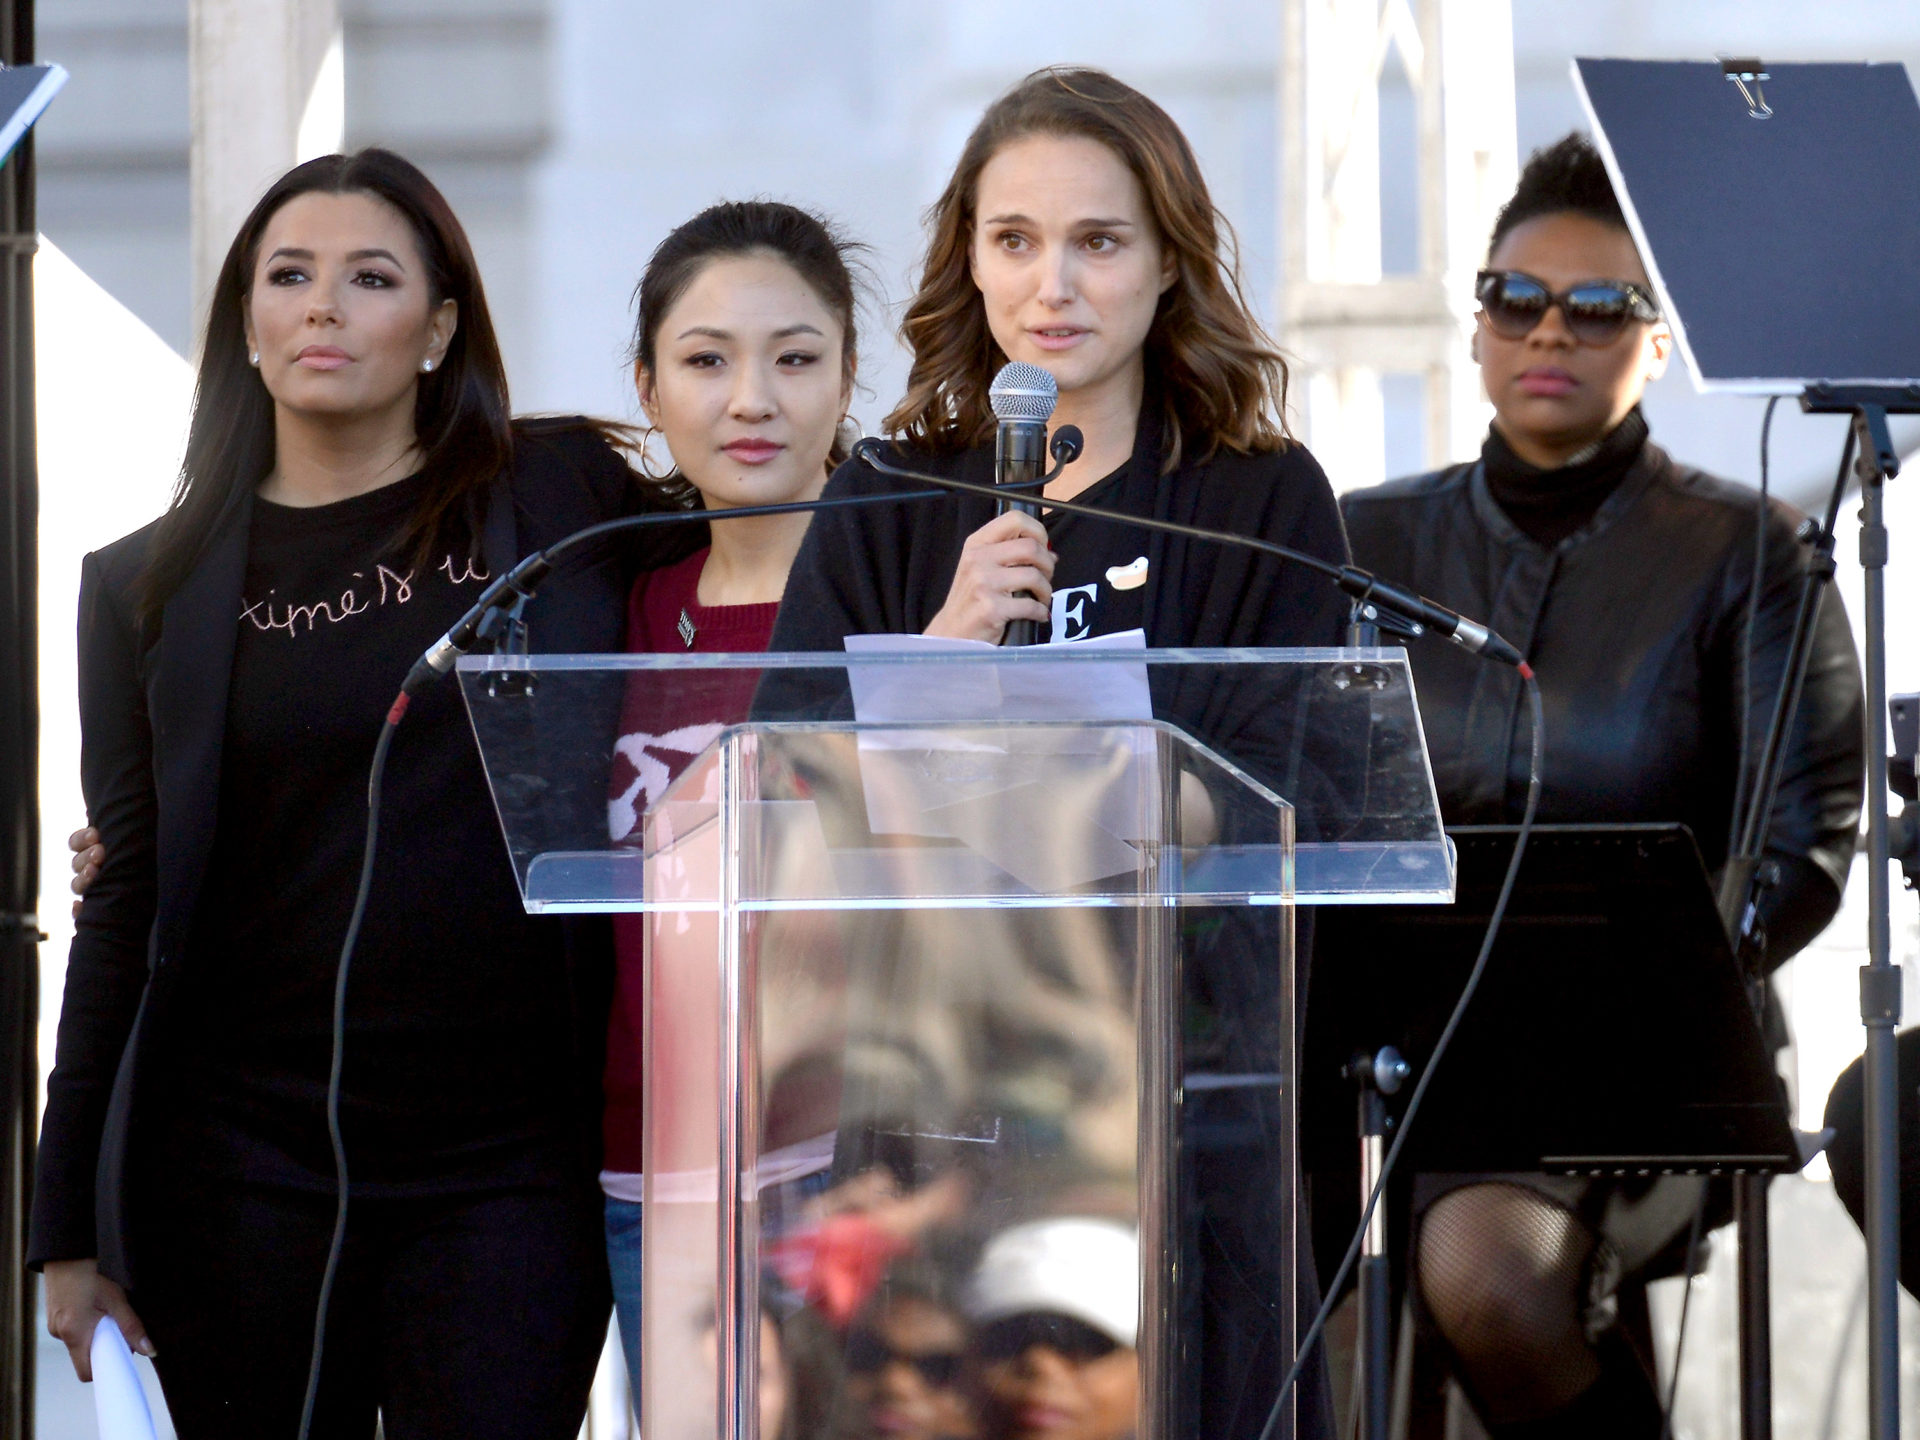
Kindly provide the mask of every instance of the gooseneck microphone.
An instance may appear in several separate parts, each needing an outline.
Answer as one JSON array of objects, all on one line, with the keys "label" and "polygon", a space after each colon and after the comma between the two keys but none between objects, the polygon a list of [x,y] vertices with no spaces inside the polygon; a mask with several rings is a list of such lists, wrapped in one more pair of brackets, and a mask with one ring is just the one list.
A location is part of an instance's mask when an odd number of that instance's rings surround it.
[{"label": "gooseneck microphone", "polygon": [[[878,473],[935,488],[848,495],[718,511],[662,511],[618,517],[577,531],[526,557],[489,584],[467,613],[413,665],[389,714],[391,723],[398,724],[413,695],[451,671],[459,657],[475,648],[518,635],[521,615],[538,585],[565,553],[614,533],[637,528],[911,502],[938,498],[947,493],[973,494],[1004,503],[1009,494],[1038,489],[1078,456],[1083,443],[1075,427],[1062,427],[1050,447],[1056,469],[1020,484],[988,486],[923,473],[890,464],[879,454],[884,442],[871,436],[855,444],[852,457]],[[1430,630],[1475,653],[1532,674],[1518,650],[1490,628],[1359,567],[1344,565],[1262,539],[1073,502],[1048,501],[1049,507],[1067,513],[1079,513],[1139,528],[1255,550],[1327,575],[1343,592],[1404,618],[1415,635]]]},{"label": "gooseneck microphone", "polygon": [[[1009,362],[998,371],[989,387],[989,404],[997,420],[994,476],[996,487],[1031,486],[1044,475],[1047,455],[1047,423],[1057,403],[1057,381],[1046,369],[1022,362]],[[1037,621],[1024,619],[1008,622],[1002,644],[1009,646],[1032,645],[1037,639]],[[1031,516],[1038,512],[1032,502],[1000,500],[995,513],[1014,509]]]},{"label": "gooseneck microphone", "polygon": [[[1327,575],[1342,592],[1403,618],[1416,636],[1429,630],[1478,655],[1508,665],[1530,678],[1534,674],[1516,647],[1486,625],[1357,566],[1341,564],[1264,539],[1069,501],[1047,500],[1049,509],[1092,516],[1114,523],[1253,550]],[[881,441],[870,436],[854,445],[851,458],[888,477],[938,486],[946,490],[1000,498],[995,488],[897,467],[880,456]],[[1074,431],[1075,453],[1080,436]],[[1063,438],[1071,427],[1062,427]]]}]

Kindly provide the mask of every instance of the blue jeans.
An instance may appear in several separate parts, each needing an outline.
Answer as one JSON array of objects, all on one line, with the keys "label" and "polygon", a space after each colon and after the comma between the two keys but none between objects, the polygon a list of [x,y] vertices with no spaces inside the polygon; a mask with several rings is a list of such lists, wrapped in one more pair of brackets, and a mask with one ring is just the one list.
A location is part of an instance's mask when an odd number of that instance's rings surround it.
[{"label": "blue jeans", "polygon": [[640,1386],[641,1365],[642,1241],[642,1206],[638,1203],[605,1197],[605,1228],[607,1256],[622,1347],[628,1368],[630,1384],[637,1408]]}]

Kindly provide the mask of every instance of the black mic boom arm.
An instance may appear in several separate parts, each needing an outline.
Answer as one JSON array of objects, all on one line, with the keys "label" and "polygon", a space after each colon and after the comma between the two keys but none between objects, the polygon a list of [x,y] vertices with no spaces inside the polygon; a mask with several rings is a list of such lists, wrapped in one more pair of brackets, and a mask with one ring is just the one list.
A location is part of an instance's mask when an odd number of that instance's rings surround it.
[{"label": "black mic boom arm", "polygon": [[[1067,501],[1047,500],[1048,509],[1094,516],[1111,522],[1245,548],[1303,566],[1327,576],[1348,596],[1399,615],[1416,626],[1438,633],[1471,652],[1504,663],[1530,675],[1532,671],[1515,647],[1489,628],[1411,590],[1385,580],[1357,566],[1337,564],[1312,554],[1258,538]],[[855,445],[852,456],[880,474],[995,499],[1003,498],[1005,487],[986,486],[908,470],[882,459],[878,453],[883,442],[871,436]]]},{"label": "black mic boom arm", "polygon": [[[705,522],[909,502],[960,492],[1002,501],[1009,487],[984,485],[908,470],[885,461],[877,452],[882,442],[872,436],[855,444],[853,456],[880,474],[937,488],[827,497],[813,500],[715,510],[654,511],[614,518],[577,531],[526,557],[490,583],[467,612],[412,667],[401,689],[408,698],[450,671],[458,659],[494,631],[498,615],[516,615],[563,554],[609,535],[657,525]],[[1413,625],[1441,634],[1469,651],[1531,673],[1519,651],[1490,628],[1359,567],[1343,565],[1266,540],[1066,501],[1047,501],[1049,509],[1087,515],[1140,528],[1246,548],[1318,571],[1355,599],[1399,615]],[[1068,460],[1056,450],[1056,470],[1032,482],[1036,487],[1052,479]]]}]

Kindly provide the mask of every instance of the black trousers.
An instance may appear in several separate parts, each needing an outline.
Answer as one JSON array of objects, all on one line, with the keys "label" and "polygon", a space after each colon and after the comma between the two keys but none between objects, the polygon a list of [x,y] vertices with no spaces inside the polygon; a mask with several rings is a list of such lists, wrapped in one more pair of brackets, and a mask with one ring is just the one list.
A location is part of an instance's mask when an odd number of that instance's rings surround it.
[{"label": "black trousers", "polygon": [[[574,1440],[584,1416],[611,1309],[599,1195],[583,1184],[397,1199],[355,1199],[330,1309],[313,1440],[371,1440],[379,1415],[387,1440]],[[139,1290],[130,1298],[153,1337],[163,1390],[180,1440],[295,1440],[307,1380],[315,1308],[334,1221],[334,1199],[323,1193],[218,1182],[161,1180],[138,1233]]]}]

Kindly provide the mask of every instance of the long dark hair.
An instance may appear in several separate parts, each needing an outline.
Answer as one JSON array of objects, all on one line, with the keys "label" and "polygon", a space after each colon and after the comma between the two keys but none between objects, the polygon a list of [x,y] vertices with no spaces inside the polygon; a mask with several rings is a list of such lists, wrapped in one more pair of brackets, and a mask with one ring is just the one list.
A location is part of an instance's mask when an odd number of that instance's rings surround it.
[{"label": "long dark hair", "polygon": [[305,193],[367,194],[393,207],[409,222],[421,251],[433,307],[452,299],[458,311],[456,332],[442,362],[419,382],[414,419],[429,485],[395,545],[426,553],[456,516],[465,522],[471,545],[479,542],[487,484],[511,461],[510,410],[505,372],[470,242],[444,196],[418,168],[392,151],[370,147],[354,154],[317,157],[285,173],[259,200],[235,236],[213,288],[184,462],[170,507],[158,524],[143,578],[140,608],[153,620],[191,570],[218,524],[240,497],[266,479],[275,461],[275,404],[247,356],[243,314],[265,228],[284,204]]},{"label": "long dark hair", "polygon": [[[842,328],[843,379],[852,380],[857,360],[858,272],[865,273],[864,246],[845,237],[832,222],[810,211],[782,202],[761,199],[715,204],[674,229],[656,248],[635,291],[636,322],[629,360],[655,372],[657,337],[665,317],[707,266],[715,260],[766,252],[787,263],[814,292]],[[844,430],[836,435],[828,456],[831,467],[840,465],[849,455],[851,442]],[[676,472],[662,486],[693,488]]]},{"label": "long dark hair", "polygon": [[992,336],[969,265],[978,182],[987,163],[1008,144],[1033,134],[1092,139],[1112,151],[1133,173],[1175,269],[1175,281],[1162,297],[1144,345],[1151,392],[1163,407],[1163,474],[1177,468],[1184,449],[1203,460],[1219,449],[1242,453],[1278,450],[1290,442],[1284,416],[1288,379],[1287,363],[1254,317],[1243,293],[1231,227],[1214,204],[1195,155],[1177,124],[1156,102],[1102,70],[1087,68],[1048,68],[1029,75],[990,105],[969,138],[945,189],[927,213],[929,241],[916,296],[903,317],[902,334],[914,353],[904,398],[883,423],[885,431],[934,449],[965,448],[993,435],[994,421],[987,395],[992,377],[1007,359]]}]

